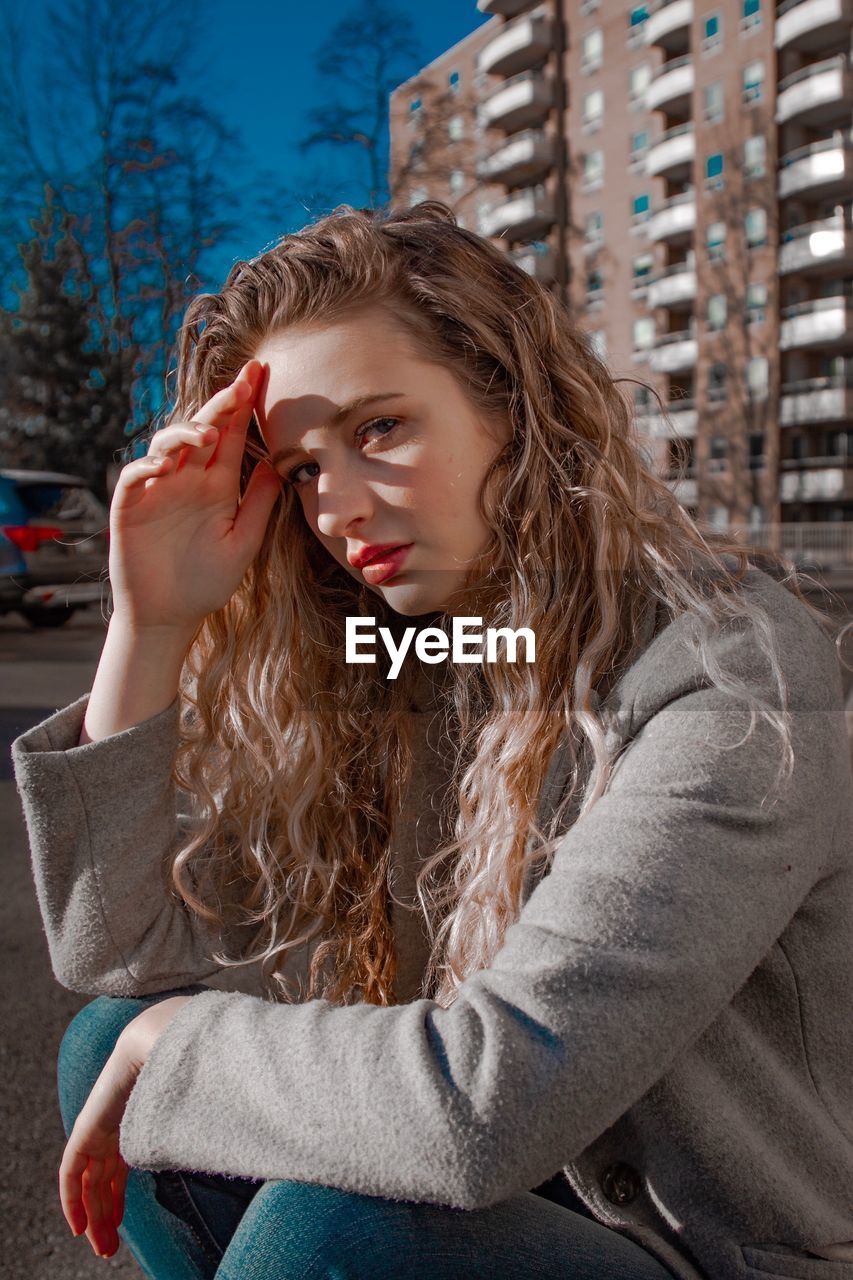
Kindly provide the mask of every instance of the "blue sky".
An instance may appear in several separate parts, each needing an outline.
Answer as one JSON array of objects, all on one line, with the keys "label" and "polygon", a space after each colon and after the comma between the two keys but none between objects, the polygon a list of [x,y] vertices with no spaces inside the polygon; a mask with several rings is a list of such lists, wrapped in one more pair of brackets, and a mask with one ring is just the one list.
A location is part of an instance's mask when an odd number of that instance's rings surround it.
[{"label": "blue sky", "polygon": [[[225,118],[239,128],[246,142],[246,169],[276,168],[285,174],[299,172],[307,163],[291,143],[293,138],[305,131],[306,110],[319,102],[320,87],[313,73],[314,54],[334,27],[353,7],[349,0],[325,0],[321,3],[284,3],[280,0],[213,0],[205,7],[211,23],[206,44],[214,58],[208,72],[218,106]],[[475,0],[434,0],[421,4],[398,0],[400,8],[411,15],[423,56],[410,67],[403,80],[490,19],[477,9]],[[254,253],[261,245],[223,246],[223,275],[237,253]],[[307,164],[315,165],[321,153],[308,154]],[[296,230],[296,224],[281,230]],[[307,213],[301,222],[311,220]]]},{"label": "blue sky", "polygon": [[[291,187],[300,175],[326,171],[331,163],[338,166],[336,173],[364,173],[354,149],[316,148],[302,155],[294,141],[309,131],[308,110],[322,102],[323,83],[315,74],[316,54],[337,23],[358,7],[352,0],[203,0],[204,26],[199,35],[200,77],[188,68],[185,87],[190,94],[207,96],[219,115],[240,134],[244,147],[237,178],[250,182],[264,170],[273,170]],[[476,8],[476,0],[435,0],[413,5],[410,0],[390,0],[411,18],[420,54],[399,76],[400,83],[490,19]],[[256,255],[272,237],[297,229],[320,214],[306,195],[307,210],[293,204],[274,227],[267,222],[244,226],[235,240],[224,241],[207,261],[208,286],[221,283],[236,258]],[[53,0],[0,0],[12,6],[24,23],[33,55],[47,32],[47,14]],[[360,187],[341,198],[366,201],[366,190]]]}]

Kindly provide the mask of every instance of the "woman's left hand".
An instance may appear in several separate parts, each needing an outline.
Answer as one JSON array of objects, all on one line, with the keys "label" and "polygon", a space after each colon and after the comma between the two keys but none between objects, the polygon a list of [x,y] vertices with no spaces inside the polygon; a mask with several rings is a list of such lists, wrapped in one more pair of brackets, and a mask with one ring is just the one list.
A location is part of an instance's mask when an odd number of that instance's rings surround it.
[{"label": "woman's left hand", "polygon": [[117,1252],[120,1243],[117,1230],[123,1216],[128,1167],[119,1150],[119,1128],[129,1096],[156,1039],[190,996],[177,996],[152,1004],[125,1027],[75,1122],[65,1148],[59,1171],[59,1190],[63,1213],[74,1235],[79,1236],[84,1230],[95,1253],[106,1258]]}]

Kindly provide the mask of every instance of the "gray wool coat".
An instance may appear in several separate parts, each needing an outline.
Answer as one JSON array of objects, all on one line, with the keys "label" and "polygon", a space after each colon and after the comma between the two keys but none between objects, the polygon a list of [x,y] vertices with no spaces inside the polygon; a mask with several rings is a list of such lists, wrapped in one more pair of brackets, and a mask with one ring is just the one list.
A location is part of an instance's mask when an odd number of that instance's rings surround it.
[{"label": "gray wool coat", "polygon": [[[755,568],[746,581],[769,610],[790,698],[795,768],[776,805],[761,807],[780,762],[779,737],[759,718],[749,738],[749,709],[704,682],[683,618],[660,625],[654,610],[632,663],[600,701],[612,743],[623,747],[605,794],[585,817],[569,819],[549,870],[527,885],[524,905],[491,966],[467,979],[450,1009],[420,997],[392,1007],[334,1005],[321,999],[289,1005],[258,997],[249,970],[220,971],[206,956],[214,940],[164,891],[160,869],[179,832],[176,799],[169,775],[177,738],[177,702],[152,719],[97,743],[77,746],[88,694],[21,735],[13,745],[14,769],[30,838],[34,876],[55,976],[63,986],[80,993],[135,996],[205,981],[159,1037],[134,1087],[121,1126],[121,1152],[130,1165],[325,1183],[363,1193],[477,1209],[537,1186],[561,1169],[598,1221],[640,1243],[683,1280],[853,1280],[853,793],[836,647],[783,587]],[[717,643],[720,661],[772,696],[775,684],[748,629],[726,629]],[[553,810],[566,780],[559,746],[543,790],[540,817]]]}]

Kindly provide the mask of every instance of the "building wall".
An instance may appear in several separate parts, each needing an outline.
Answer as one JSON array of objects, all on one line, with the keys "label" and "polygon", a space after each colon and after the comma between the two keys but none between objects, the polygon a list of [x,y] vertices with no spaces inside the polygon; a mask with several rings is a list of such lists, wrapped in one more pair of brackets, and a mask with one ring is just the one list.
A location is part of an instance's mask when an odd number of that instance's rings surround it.
[{"label": "building wall", "polygon": [[[439,165],[420,178],[403,173],[398,197],[407,202],[434,195],[456,207],[465,224],[494,239],[557,295],[582,327],[590,331],[615,377],[640,378],[662,397],[665,414],[643,388],[635,389],[646,450],[665,475],[685,456],[691,468],[675,490],[688,510],[717,523],[853,521],[853,123],[852,0],[662,0],[633,5],[622,0],[479,0],[492,19],[420,73],[441,84],[453,68],[458,71],[473,125],[464,145],[456,142],[451,164],[468,172],[463,191]],[[392,171],[399,171],[414,129],[410,108],[420,76],[397,88],[391,99]]]}]

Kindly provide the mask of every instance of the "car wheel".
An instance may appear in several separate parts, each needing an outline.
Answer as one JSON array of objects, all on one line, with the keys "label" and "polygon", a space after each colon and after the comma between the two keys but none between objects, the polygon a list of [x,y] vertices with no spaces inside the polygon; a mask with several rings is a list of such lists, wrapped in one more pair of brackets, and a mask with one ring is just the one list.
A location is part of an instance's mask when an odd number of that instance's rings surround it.
[{"label": "car wheel", "polygon": [[55,607],[32,605],[33,606],[22,607],[19,611],[28,623],[33,627],[60,627],[67,623],[76,610],[73,606]]}]

